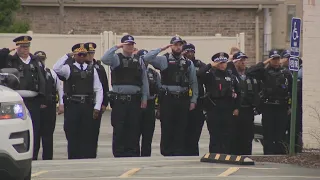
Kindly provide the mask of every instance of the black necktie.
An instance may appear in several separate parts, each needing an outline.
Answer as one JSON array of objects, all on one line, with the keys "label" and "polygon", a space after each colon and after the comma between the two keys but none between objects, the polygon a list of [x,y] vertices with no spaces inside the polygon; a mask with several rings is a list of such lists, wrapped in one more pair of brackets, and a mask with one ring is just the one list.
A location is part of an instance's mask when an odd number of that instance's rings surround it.
[{"label": "black necktie", "polygon": [[83,64],[80,64],[80,67],[83,72]]}]

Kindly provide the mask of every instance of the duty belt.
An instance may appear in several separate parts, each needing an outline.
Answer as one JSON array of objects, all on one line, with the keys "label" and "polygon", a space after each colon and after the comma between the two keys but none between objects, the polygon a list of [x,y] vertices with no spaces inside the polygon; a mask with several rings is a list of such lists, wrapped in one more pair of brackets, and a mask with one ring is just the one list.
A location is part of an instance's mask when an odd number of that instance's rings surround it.
[{"label": "duty belt", "polygon": [[129,101],[141,101],[141,94],[122,94],[114,93],[113,96],[114,96],[114,100]]},{"label": "duty belt", "polygon": [[288,104],[288,100],[284,99],[279,100],[279,99],[264,98],[262,99],[265,104],[273,104],[277,105],[282,104]]},{"label": "duty belt", "polygon": [[170,96],[174,98],[184,98],[189,97],[189,93],[188,91],[184,91],[180,92],[179,91],[177,92],[165,90],[160,93],[165,96]]},{"label": "duty belt", "polygon": [[64,96],[64,100],[65,99],[68,101],[70,101],[83,104],[86,103],[93,103],[93,98],[92,96],[84,95],[74,95],[70,96]]}]

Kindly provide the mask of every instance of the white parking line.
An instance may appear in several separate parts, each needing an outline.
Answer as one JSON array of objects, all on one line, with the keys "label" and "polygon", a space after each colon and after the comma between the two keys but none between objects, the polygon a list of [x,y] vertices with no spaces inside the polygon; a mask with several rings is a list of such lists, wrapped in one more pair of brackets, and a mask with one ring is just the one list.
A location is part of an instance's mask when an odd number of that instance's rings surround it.
[{"label": "white parking line", "polygon": [[134,168],[126,172],[119,176],[119,178],[126,178],[131,177],[131,176],[139,171],[140,171],[141,168]]},{"label": "white parking line", "polygon": [[48,172],[49,171],[41,171],[39,172],[34,173],[30,176],[32,177],[35,177]]},{"label": "white parking line", "polygon": [[226,177],[236,172],[241,168],[238,167],[231,167],[229,168],[225,171],[222,173],[217,176],[219,177]]}]

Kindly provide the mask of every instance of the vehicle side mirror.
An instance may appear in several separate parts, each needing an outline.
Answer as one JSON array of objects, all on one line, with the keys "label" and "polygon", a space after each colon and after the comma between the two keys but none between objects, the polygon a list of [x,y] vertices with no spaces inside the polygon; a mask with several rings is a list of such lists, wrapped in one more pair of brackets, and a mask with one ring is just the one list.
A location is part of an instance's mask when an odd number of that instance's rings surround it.
[{"label": "vehicle side mirror", "polygon": [[16,90],[18,89],[20,84],[19,77],[19,71],[17,69],[13,68],[2,68],[4,69],[0,69],[0,84],[10,88],[14,90]]}]

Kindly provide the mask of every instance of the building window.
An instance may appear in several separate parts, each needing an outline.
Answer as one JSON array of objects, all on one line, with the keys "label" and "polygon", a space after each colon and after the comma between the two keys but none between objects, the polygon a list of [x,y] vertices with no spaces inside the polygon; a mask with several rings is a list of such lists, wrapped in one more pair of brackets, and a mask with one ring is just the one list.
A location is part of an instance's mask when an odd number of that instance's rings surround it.
[{"label": "building window", "polygon": [[287,41],[290,41],[291,31],[291,21],[293,17],[296,17],[296,5],[287,5]]}]

